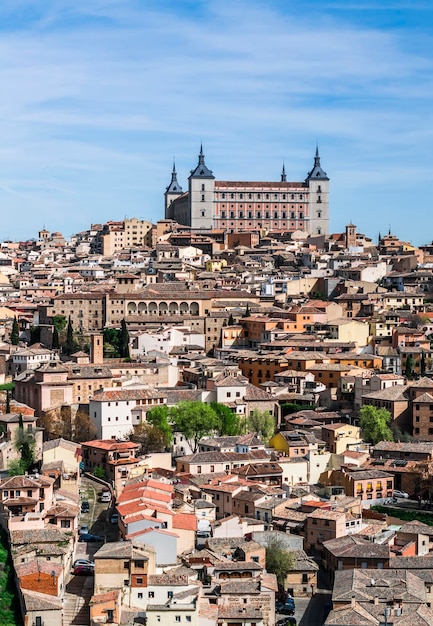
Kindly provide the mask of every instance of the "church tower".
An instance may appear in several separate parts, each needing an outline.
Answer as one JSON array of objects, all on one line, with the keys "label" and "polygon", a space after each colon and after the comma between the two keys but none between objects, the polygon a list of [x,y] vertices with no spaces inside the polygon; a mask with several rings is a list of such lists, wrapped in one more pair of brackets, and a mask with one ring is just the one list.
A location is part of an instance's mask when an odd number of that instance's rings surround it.
[{"label": "church tower", "polygon": [[346,224],[345,233],[345,245],[346,249],[348,249],[356,247],[357,241],[357,226],[351,223],[347,225]]},{"label": "church tower", "polygon": [[329,179],[326,173],[321,167],[318,147],[316,147],[313,169],[309,172],[305,181],[309,189],[309,233],[312,235],[325,235],[329,234]]},{"label": "church tower", "polygon": [[195,169],[191,171],[189,178],[189,200],[190,226],[193,228],[204,228],[209,229],[213,228],[215,178],[212,172],[206,165],[202,146],[201,144],[198,163]]}]

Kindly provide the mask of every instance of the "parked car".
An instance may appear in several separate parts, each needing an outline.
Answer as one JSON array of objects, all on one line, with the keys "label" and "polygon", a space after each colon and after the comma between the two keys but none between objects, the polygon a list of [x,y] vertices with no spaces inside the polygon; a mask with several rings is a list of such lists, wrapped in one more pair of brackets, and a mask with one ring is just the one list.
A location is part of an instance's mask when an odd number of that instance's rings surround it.
[{"label": "parked car", "polygon": [[88,513],[90,510],[89,502],[87,501],[83,501],[81,505],[81,513]]},{"label": "parked car", "polygon": [[394,489],[394,493],[393,491],[395,497],[400,498],[408,499],[409,498],[409,494],[405,492],[398,490]]},{"label": "parked car", "polygon": [[111,501],[111,493],[108,491],[104,491],[101,496],[100,495],[99,501],[105,503],[110,503]]},{"label": "parked car", "polygon": [[118,524],[119,516],[118,512],[113,512],[110,518],[110,523],[113,524]]},{"label": "parked car", "polygon": [[293,601],[288,603],[284,603],[280,602],[276,603],[276,612],[281,614],[286,615],[292,616],[295,612],[295,605]]},{"label": "parked car", "polygon": [[85,534],[80,534],[79,538],[79,542],[102,542],[103,538],[99,536],[89,533],[83,533]]},{"label": "parked car", "polygon": [[87,524],[83,524],[80,526],[79,533],[80,535],[89,533],[89,528]]},{"label": "parked car", "polygon": [[297,626],[297,622],[295,618],[292,616],[288,616],[286,617],[281,619],[276,622],[276,626]]},{"label": "parked car", "polygon": [[74,569],[79,566],[83,565],[84,566],[88,566],[94,568],[94,562],[87,559],[77,559],[73,564],[73,569]]},{"label": "parked car", "polygon": [[94,567],[90,567],[89,565],[79,565],[73,569],[73,574],[76,575],[94,575]]}]

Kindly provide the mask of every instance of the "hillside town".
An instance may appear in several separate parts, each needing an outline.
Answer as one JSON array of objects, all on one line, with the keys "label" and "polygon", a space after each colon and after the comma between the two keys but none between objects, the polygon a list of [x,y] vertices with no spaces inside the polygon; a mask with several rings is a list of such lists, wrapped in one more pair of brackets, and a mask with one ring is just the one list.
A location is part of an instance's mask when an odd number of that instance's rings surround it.
[{"label": "hillside town", "polygon": [[175,167],[165,195],[166,217],[155,224],[135,217],[93,225],[69,238],[42,228],[35,240],[2,242],[0,249],[0,471],[0,521],[10,554],[21,619],[25,626],[116,625],[225,626],[331,626],[433,624],[433,524],[432,501],[433,437],[433,244],[415,247],[391,232],[368,237],[351,222],[340,233],[329,233],[328,202],[329,181],[317,153],[306,183],[287,183],[284,169],[279,184],[216,182],[201,151],[186,194],[179,185]]}]

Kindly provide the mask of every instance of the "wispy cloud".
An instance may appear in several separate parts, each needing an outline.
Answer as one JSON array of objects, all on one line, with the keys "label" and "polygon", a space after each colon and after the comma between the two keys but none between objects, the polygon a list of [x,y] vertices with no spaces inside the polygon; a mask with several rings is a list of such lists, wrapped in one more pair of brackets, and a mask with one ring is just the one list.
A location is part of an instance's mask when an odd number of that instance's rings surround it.
[{"label": "wispy cloud", "polygon": [[[200,138],[204,141],[208,164],[218,178],[277,179],[283,157],[292,179],[302,179],[309,168],[315,143],[320,142],[323,164],[332,178],[332,227],[341,229],[349,213],[366,232],[391,211],[401,235],[421,239],[414,221],[406,225],[407,189],[412,189],[420,219],[427,219],[428,209],[418,192],[433,169],[431,150],[433,83],[432,40],[424,28],[428,6],[419,2],[419,27],[413,32],[360,20],[355,4],[309,2],[307,15],[304,2],[257,2],[140,2],[132,0],[55,1],[4,0],[0,8],[0,78],[2,89],[0,104],[0,200],[4,209],[3,233],[20,237],[33,236],[41,224],[70,233],[91,223],[130,214],[162,218],[162,193],[168,181],[172,157],[175,153],[180,177],[186,177],[195,160]],[[374,201],[386,187],[389,206],[377,208]],[[394,2],[388,11],[405,11],[403,3]],[[26,220],[13,220],[18,211]]]}]

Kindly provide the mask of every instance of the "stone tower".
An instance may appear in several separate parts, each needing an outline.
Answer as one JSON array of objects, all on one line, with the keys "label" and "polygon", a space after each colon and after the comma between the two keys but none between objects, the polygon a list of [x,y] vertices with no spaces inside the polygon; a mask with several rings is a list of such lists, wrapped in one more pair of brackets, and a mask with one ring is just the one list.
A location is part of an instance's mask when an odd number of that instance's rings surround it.
[{"label": "stone tower", "polygon": [[321,167],[318,147],[316,147],[313,169],[309,172],[305,181],[309,189],[309,233],[312,235],[329,234],[329,179],[326,173]]},{"label": "stone tower", "polygon": [[103,364],[103,333],[92,333],[90,339],[90,363],[99,365]]},{"label": "stone tower", "polygon": [[215,178],[211,170],[206,166],[204,156],[202,145],[201,144],[198,163],[195,169],[191,171],[189,178],[189,201],[190,223],[191,227],[196,228],[205,228],[209,229],[213,228],[214,206],[214,200]]},{"label": "stone tower", "polygon": [[354,224],[350,223],[350,224],[346,226],[345,233],[345,245],[346,249],[352,248],[356,247],[357,233],[357,228]]}]

